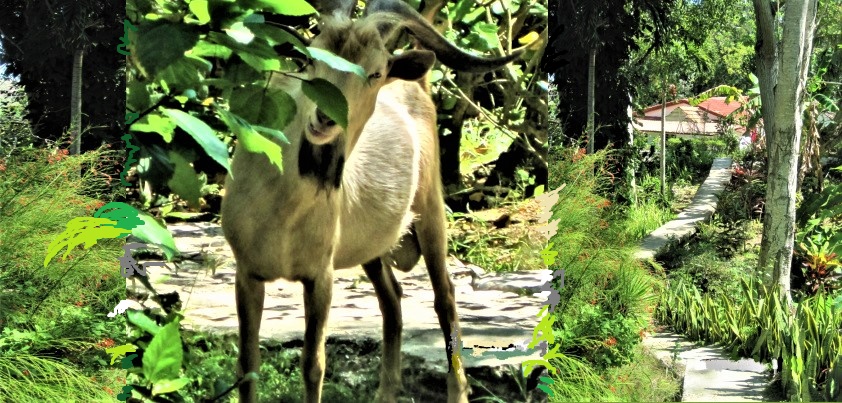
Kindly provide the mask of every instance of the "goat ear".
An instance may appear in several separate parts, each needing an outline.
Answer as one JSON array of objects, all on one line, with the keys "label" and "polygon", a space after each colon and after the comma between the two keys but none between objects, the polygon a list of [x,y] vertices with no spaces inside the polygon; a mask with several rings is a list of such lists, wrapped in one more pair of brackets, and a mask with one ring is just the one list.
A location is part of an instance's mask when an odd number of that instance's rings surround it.
[{"label": "goat ear", "polygon": [[408,50],[399,55],[393,56],[389,59],[390,69],[387,77],[394,79],[401,79],[411,81],[417,80],[423,77],[432,67],[436,59],[434,52],[426,50]]}]

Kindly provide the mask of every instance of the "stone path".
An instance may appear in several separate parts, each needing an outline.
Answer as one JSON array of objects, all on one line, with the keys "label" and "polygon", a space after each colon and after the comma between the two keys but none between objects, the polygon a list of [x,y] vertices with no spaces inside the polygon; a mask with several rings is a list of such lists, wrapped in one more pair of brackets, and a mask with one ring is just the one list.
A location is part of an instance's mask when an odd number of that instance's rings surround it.
[{"label": "stone path", "polygon": [[663,225],[645,237],[639,250],[635,255],[636,258],[644,260],[653,258],[655,254],[669,242],[670,237],[683,238],[695,232],[697,223],[704,220],[708,220],[716,209],[717,199],[716,195],[723,190],[725,184],[729,182],[731,177],[731,158],[716,158],[713,163],[708,177],[699,188],[690,205],[679,214],[677,218]]},{"label": "stone path", "polygon": [[[643,339],[643,346],[650,351],[666,365],[683,375],[682,402],[740,402],[763,401],[763,394],[767,384],[766,367],[752,359],[730,360],[719,347],[713,346],[700,347],[686,340],[683,336],[669,332],[659,332]],[[717,195],[731,178],[731,158],[717,158],[712,165],[710,174],[698,191],[690,205],[674,220],[663,225],[644,239],[636,257],[640,259],[650,259],[669,242],[669,237],[682,238],[696,232],[696,224],[700,221],[709,219],[716,209]]]},{"label": "stone path", "polygon": [[[501,275],[485,273],[482,269],[451,258],[447,263],[454,283],[465,348],[476,346],[492,347],[525,346],[532,338],[532,332],[538,322],[537,313],[546,299],[533,295],[551,275],[549,270],[508,273]],[[159,293],[179,291],[186,315],[184,323],[188,328],[231,332],[237,332],[237,319],[234,295],[235,261],[218,225],[209,223],[184,223],[169,226],[179,249],[188,260],[179,263],[177,275],[173,264],[169,264],[170,271],[158,268],[149,271],[151,283]],[[445,371],[445,344],[433,306],[434,297],[427,272],[422,262],[408,273],[394,271],[403,288],[403,352],[425,358]],[[329,336],[347,338],[370,338],[380,341],[382,324],[377,298],[361,267],[336,271],[333,292],[333,301],[329,317]],[[267,284],[260,337],[286,341],[303,338],[304,323],[303,290],[300,284],[281,280]],[[526,359],[540,359],[540,350],[522,350],[501,360],[490,354],[480,355],[481,349],[463,350],[463,358],[467,367],[518,365]],[[205,267],[215,267],[214,273]]]},{"label": "stone path", "polygon": [[669,332],[660,332],[643,339],[643,346],[663,362],[667,367],[671,367],[678,373],[683,375],[682,402],[764,402],[764,392],[769,382],[765,366],[751,359],[742,359],[738,361],[732,361],[716,346],[699,346],[686,340],[683,336]]}]

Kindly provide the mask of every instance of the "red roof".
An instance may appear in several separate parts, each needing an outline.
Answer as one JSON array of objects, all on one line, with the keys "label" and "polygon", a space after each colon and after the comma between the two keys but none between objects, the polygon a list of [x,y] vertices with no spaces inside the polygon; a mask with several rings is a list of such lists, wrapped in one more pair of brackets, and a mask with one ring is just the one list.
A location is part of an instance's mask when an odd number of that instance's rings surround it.
[{"label": "red roof", "polygon": [[715,114],[721,117],[725,117],[740,107],[747,99],[747,97],[742,97],[742,100],[734,100],[726,104],[726,97],[712,97],[707,100],[698,104],[698,107],[707,111],[710,113]]},{"label": "red roof", "polygon": [[[734,100],[726,104],[726,97],[711,97],[703,102],[699,103],[697,107],[711,114],[721,117],[725,117],[740,107],[748,98],[744,96],[742,100]],[[689,101],[685,98],[669,102],[664,107],[668,107],[679,104],[685,104],[689,105]],[[657,104],[645,108],[643,112],[644,116],[648,112],[661,109],[661,104]]]}]

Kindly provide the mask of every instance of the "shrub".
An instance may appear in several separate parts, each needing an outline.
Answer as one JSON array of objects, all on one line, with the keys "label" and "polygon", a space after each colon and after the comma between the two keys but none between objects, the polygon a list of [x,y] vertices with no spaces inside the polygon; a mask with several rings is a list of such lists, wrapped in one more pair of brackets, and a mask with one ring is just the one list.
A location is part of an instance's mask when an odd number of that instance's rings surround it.
[{"label": "shrub", "polygon": [[551,241],[556,245],[561,245],[556,261],[559,267],[565,269],[565,287],[559,290],[561,303],[555,309],[558,338],[561,353],[581,356],[598,369],[621,365],[630,361],[635,346],[640,340],[640,333],[648,322],[647,308],[653,304],[652,295],[657,281],[630,255],[631,249],[624,247],[617,234],[622,232],[621,224],[608,222],[616,212],[607,209],[612,203],[598,195],[610,177],[604,169],[605,152],[588,155],[577,149],[556,150],[551,169],[551,185],[561,187],[551,220],[558,220],[557,231]]},{"label": "shrub", "polygon": [[25,118],[28,102],[24,87],[7,78],[0,77],[0,158],[9,157],[16,149],[32,147],[34,138],[29,121]]},{"label": "shrub", "polygon": [[[72,253],[67,260],[55,259],[45,268],[43,263],[49,243],[62,231],[71,219],[91,214],[110,199],[98,199],[90,196],[109,197],[101,192],[106,187],[102,179],[94,173],[96,166],[114,153],[103,151],[70,157],[57,151],[31,149],[20,151],[3,162],[3,173],[0,177],[0,257],[0,323],[28,330],[39,326],[58,339],[82,338],[87,339],[100,337],[105,333],[111,335],[120,328],[116,321],[93,320],[94,315],[111,311],[124,294],[124,281],[119,275],[118,257],[122,254],[119,240],[103,240],[91,249]],[[80,176],[83,166],[87,171]]]}]

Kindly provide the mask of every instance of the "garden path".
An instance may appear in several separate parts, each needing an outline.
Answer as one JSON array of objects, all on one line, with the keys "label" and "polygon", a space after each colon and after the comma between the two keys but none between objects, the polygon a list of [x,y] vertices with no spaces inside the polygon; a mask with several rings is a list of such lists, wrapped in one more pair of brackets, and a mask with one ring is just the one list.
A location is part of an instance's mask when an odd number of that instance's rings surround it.
[{"label": "garden path", "polygon": [[721,192],[725,185],[730,181],[732,160],[728,158],[716,158],[713,163],[708,177],[699,188],[690,205],[681,212],[676,219],[666,223],[645,237],[635,257],[643,260],[653,258],[656,253],[670,241],[670,237],[683,238],[695,232],[697,223],[710,218],[716,208],[717,202],[717,194]]},{"label": "garden path", "polygon": [[[720,347],[714,346],[701,347],[687,341],[683,336],[666,331],[658,331],[644,339],[643,345],[668,366],[674,366],[679,374],[684,373],[682,402],[718,402],[764,401],[764,394],[767,384],[766,366],[748,358],[732,362]],[[665,224],[644,238],[636,257],[640,259],[650,259],[669,242],[670,237],[683,238],[695,232],[698,222],[709,219],[716,209],[717,197],[731,177],[731,158],[718,158],[713,162],[709,176],[700,188],[689,206],[679,214],[677,218]]]}]

